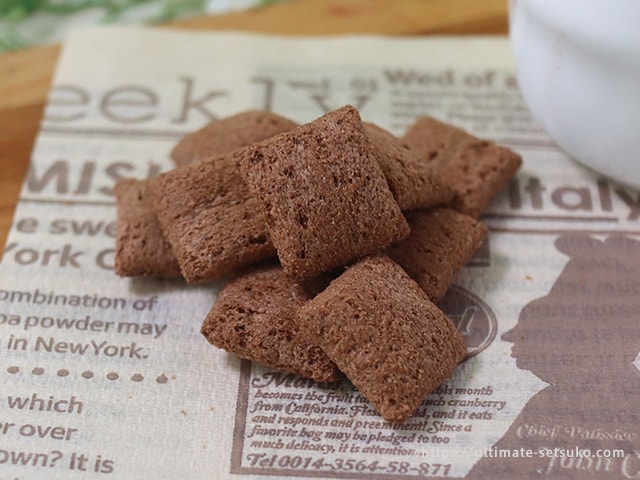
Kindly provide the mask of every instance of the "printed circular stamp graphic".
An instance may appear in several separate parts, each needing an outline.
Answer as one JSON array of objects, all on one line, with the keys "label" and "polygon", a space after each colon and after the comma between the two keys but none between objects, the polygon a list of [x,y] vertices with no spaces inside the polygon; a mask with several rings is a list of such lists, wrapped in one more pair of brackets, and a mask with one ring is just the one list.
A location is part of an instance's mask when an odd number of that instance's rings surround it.
[{"label": "printed circular stamp graphic", "polygon": [[438,305],[453,322],[464,337],[469,352],[466,359],[476,355],[487,348],[495,339],[497,332],[497,321],[494,313],[484,301],[464,288],[452,285]]}]

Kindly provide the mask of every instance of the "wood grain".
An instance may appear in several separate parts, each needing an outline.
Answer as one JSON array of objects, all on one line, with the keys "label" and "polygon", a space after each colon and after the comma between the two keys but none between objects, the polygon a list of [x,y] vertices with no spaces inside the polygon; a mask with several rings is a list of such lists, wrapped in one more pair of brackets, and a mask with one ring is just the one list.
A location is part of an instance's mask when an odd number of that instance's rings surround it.
[{"label": "wood grain", "polygon": [[[222,15],[197,17],[167,24],[161,27],[194,30],[237,30],[286,35],[358,34],[367,33],[395,35],[476,34],[506,34],[508,27],[508,0],[291,0],[266,7]],[[28,168],[30,156],[60,49],[59,44],[0,54],[0,254],[3,250],[22,183]]]}]

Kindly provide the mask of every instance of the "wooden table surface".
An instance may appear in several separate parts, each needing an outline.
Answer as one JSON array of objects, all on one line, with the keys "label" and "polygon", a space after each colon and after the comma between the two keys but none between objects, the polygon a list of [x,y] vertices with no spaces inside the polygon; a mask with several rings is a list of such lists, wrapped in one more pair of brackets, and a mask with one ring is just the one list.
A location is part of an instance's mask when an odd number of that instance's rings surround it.
[{"label": "wooden table surface", "polygon": [[[369,33],[393,35],[492,34],[508,34],[508,0],[291,0],[265,7],[225,15],[199,17],[173,22],[162,27],[196,30],[236,30],[289,35],[312,35],[358,33]],[[3,250],[7,234],[10,229],[17,200],[28,166],[32,148],[59,51],[60,45],[51,45],[0,54],[0,255]]]}]

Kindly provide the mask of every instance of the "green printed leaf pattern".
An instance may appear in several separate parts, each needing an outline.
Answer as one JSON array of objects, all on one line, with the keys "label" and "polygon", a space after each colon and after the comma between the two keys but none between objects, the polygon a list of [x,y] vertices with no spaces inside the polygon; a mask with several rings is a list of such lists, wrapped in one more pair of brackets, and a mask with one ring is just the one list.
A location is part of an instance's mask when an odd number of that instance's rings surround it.
[{"label": "green printed leaf pattern", "polygon": [[155,24],[202,14],[218,13],[227,10],[262,6],[284,0],[0,0],[0,52],[20,49],[32,45],[63,40],[66,31],[80,26],[118,24]]}]

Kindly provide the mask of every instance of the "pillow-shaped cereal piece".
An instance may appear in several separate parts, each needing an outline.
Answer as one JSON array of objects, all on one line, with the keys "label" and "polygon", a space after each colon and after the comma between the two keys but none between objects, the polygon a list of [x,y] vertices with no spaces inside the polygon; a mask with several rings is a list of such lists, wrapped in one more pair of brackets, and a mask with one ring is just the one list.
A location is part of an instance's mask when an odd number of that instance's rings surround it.
[{"label": "pillow-shaped cereal piece", "polygon": [[189,284],[217,279],[265,258],[274,257],[276,253],[270,239],[264,215],[241,177],[232,153],[223,156],[177,168],[147,181],[153,207],[165,235],[171,244],[183,275]]},{"label": "pillow-shaped cereal piece", "polygon": [[387,254],[402,267],[422,288],[433,302],[437,303],[445,294],[455,276],[481,246],[488,233],[486,226],[469,215],[462,214],[450,208],[435,208],[430,210],[417,210],[404,213],[411,228],[410,236],[388,248]]},{"label": "pillow-shaped cereal piece", "polygon": [[409,210],[447,204],[453,199],[453,191],[444,180],[437,170],[424,162],[416,161],[412,153],[402,141],[386,130],[372,123],[363,122],[364,129],[373,147],[375,155],[386,179],[389,187],[401,210]]},{"label": "pillow-shaped cereal piece", "polygon": [[300,285],[293,282],[286,277],[277,262],[273,262],[250,267],[235,277],[223,288],[203,324],[201,331],[211,344],[247,359],[288,372],[297,374],[321,382],[330,382],[338,380],[340,375],[336,366],[318,346],[314,345],[306,331],[299,328],[296,318],[298,309],[313,295]]},{"label": "pillow-shaped cereal piece", "polygon": [[366,257],[347,269],[324,290],[300,309],[298,319],[301,326],[309,330],[314,340],[387,421],[403,421],[411,415],[427,395],[451,374],[456,365],[465,357],[467,351],[461,334],[440,309],[430,301],[423,290],[401,268],[387,256]]},{"label": "pillow-shaped cereal piece", "polygon": [[271,136],[291,129],[297,126],[295,122],[267,111],[257,110],[250,110],[231,116],[213,121],[196,131],[186,135],[176,144],[171,153],[172,158],[178,167],[186,164],[203,160],[230,152],[236,149],[267,138]]},{"label": "pillow-shaped cereal piece", "polygon": [[180,277],[180,272],[179,266],[170,244],[163,234],[160,225],[152,208],[148,195],[145,180],[125,179],[117,182],[114,188],[117,210],[116,248],[115,257],[115,273],[121,276],[137,276]]},{"label": "pillow-shaped cereal piece", "polygon": [[354,107],[346,106],[333,111],[311,122],[239,151],[238,159],[242,175],[260,203],[267,220],[270,235],[285,273],[295,280],[306,279],[348,263],[355,259],[385,247],[407,236],[409,228],[388,186],[362,125],[358,111]]},{"label": "pillow-shaped cereal piece", "polygon": [[414,153],[415,158],[432,166],[438,170],[448,184],[453,188],[455,195],[452,205],[454,209],[477,218],[488,205],[496,194],[505,187],[508,182],[515,174],[522,162],[521,156],[511,150],[488,141],[479,139],[458,128],[444,123],[430,117],[421,117],[406,131],[403,140]]}]

